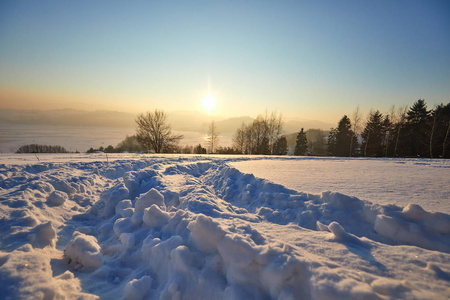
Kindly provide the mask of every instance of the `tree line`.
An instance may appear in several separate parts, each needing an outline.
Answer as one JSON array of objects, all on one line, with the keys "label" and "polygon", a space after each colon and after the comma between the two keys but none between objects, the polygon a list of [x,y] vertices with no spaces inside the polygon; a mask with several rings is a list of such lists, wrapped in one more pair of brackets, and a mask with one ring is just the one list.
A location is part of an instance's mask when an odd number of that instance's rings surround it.
[{"label": "tree line", "polygon": [[450,141],[449,137],[450,125],[450,103],[437,105],[434,109],[429,110],[424,99],[418,99],[409,109],[406,107],[392,108],[389,113],[383,114],[378,110],[372,110],[368,116],[366,122],[362,125],[362,118],[358,108],[357,108],[350,119],[346,114],[340,120],[336,128],[331,128],[327,141],[327,151],[329,155],[338,156],[388,157],[427,157],[434,158],[441,157],[446,158],[450,157],[448,149]]},{"label": "tree line", "polygon": [[393,107],[385,115],[378,110],[371,110],[364,121],[358,107],[350,117],[344,115],[339,121],[336,127],[327,132],[317,129],[311,129],[306,131],[302,128],[294,135],[285,135],[283,127],[284,121],[281,113],[273,112],[258,115],[254,121],[248,124],[242,123],[233,136],[233,145],[229,147],[219,147],[219,134],[213,121],[208,128],[205,146],[179,146],[179,141],[184,137],[172,133],[171,126],[167,122],[167,116],[163,111],[157,110],[138,115],[136,119],[136,135],[128,136],[115,148],[111,146],[99,149],[90,148],[87,152],[93,152],[97,150],[105,152],[140,152],[205,154],[209,153],[226,154],[269,155],[285,155],[289,153],[296,155],[312,155],[382,157],[449,157],[450,129],[450,104],[441,104],[429,110],[424,99],[418,99],[409,109],[405,106],[397,108]]}]

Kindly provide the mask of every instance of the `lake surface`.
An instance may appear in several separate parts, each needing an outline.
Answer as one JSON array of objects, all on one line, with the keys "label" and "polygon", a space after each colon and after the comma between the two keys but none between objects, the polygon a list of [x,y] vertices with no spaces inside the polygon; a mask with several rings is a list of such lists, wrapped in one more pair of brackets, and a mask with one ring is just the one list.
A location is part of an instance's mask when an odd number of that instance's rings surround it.
[{"label": "lake surface", "polygon": [[[126,136],[135,134],[135,127],[101,127],[79,126],[60,126],[38,125],[22,125],[0,124],[0,153],[14,153],[21,145],[34,144],[59,145],[65,148],[69,151],[76,152],[74,151],[86,152],[90,147],[97,148],[101,146],[106,147],[109,145],[116,147],[118,143],[124,140]],[[197,145],[200,143],[205,147],[204,133],[194,132],[184,132],[174,131],[174,133],[183,135],[185,137],[181,140],[180,145]],[[227,147],[230,142],[232,137],[224,137],[222,140]]]}]

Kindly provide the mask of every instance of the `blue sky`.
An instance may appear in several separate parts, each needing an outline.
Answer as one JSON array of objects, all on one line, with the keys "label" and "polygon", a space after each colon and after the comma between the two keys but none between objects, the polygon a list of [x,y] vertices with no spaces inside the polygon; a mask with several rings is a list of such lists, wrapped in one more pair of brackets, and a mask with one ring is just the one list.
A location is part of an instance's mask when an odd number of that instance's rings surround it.
[{"label": "blue sky", "polygon": [[431,106],[450,100],[450,1],[130,1],[2,1],[0,5],[0,108],[22,108],[49,109],[53,108],[108,109],[132,112],[139,112],[156,108],[167,110],[201,110],[201,100],[208,92],[208,81],[211,81],[211,92],[217,99],[216,115],[229,116],[255,115],[275,108],[286,116],[335,122],[344,114],[351,114],[358,104],[364,113],[372,108],[387,112],[391,105],[410,105],[421,97]]}]

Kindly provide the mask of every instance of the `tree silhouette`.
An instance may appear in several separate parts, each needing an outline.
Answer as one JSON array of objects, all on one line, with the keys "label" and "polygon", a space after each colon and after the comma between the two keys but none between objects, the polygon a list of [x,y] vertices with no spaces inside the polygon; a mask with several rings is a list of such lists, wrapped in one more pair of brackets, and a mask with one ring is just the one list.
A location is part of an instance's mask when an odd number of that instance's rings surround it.
[{"label": "tree silhouette", "polygon": [[178,141],[182,139],[183,135],[176,135],[172,134],[171,126],[167,122],[167,115],[162,111],[155,109],[155,112],[147,112],[144,114],[138,114],[136,121],[137,125],[136,134],[138,141],[145,147],[148,152],[152,150],[156,153],[167,152],[171,152],[175,147]]},{"label": "tree silhouette", "polygon": [[218,146],[219,138],[217,130],[217,128],[214,121],[212,121],[209,126],[206,139],[209,146],[209,153],[214,153],[217,146]]},{"label": "tree silhouette", "polygon": [[429,122],[431,118],[430,112],[427,108],[427,106],[424,99],[419,99],[414,103],[412,107],[408,110],[406,118],[407,122],[407,131],[406,136],[409,146],[409,154],[416,156],[429,156],[429,132],[431,127]]},{"label": "tree silhouette", "polygon": [[301,130],[297,135],[296,143],[294,153],[294,155],[304,155],[306,152],[308,148],[308,142],[306,137],[306,133],[305,133],[303,128],[301,128]]},{"label": "tree silhouette", "polygon": [[286,137],[283,136],[278,139],[277,140],[274,145],[273,150],[273,154],[276,155],[286,155],[288,150],[287,141]]},{"label": "tree silhouette", "polygon": [[362,147],[364,150],[364,156],[383,156],[383,116],[378,110],[370,113],[369,118],[367,122],[363,132],[361,135],[363,139],[363,143]]},{"label": "tree silhouette", "polygon": [[[354,153],[357,146],[356,136],[351,129],[351,123],[349,118],[345,114],[338,124],[337,128],[331,128],[328,141],[328,151],[331,155],[340,156],[350,156]],[[349,146],[352,145],[352,147]]]}]

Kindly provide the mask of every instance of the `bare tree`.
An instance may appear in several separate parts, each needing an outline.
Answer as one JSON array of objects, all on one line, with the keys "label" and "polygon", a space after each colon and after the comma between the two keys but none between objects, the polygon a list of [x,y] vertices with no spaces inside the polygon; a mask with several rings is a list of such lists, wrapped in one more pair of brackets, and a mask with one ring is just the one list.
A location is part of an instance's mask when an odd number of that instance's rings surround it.
[{"label": "bare tree", "polygon": [[394,112],[395,108],[396,107],[392,107],[391,114],[393,119],[392,120],[393,123],[396,124],[397,130],[395,143],[394,150],[394,157],[397,153],[398,143],[399,142],[400,134],[401,129],[404,124],[406,120],[406,115],[408,107],[406,105],[398,108],[396,113]]},{"label": "bare tree", "polygon": [[256,118],[252,123],[247,125],[243,123],[237,130],[233,138],[234,148],[239,152],[243,154],[261,154],[265,155],[274,153],[274,146],[283,132],[283,121],[281,113],[279,114],[275,111],[269,114],[267,111],[264,115],[260,114]]},{"label": "bare tree", "polygon": [[449,135],[450,129],[450,122],[447,122],[447,128],[445,136],[443,143],[442,157],[445,157],[446,151],[447,140]]},{"label": "bare tree", "polygon": [[270,154],[273,154],[274,145],[278,139],[279,139],[282,133],[283,123],[282,115],[280,112],[279,116],[276,111],[272,111],[269,117],[267,111],[265,115],[265,120],[264,120],[267,125],[267,131],[269,146]]},{"label": "bare tree", "polygon": [[233,137],[233,146],[239,153],[244,154],[246,149],[245,150],[246,144],[246,127],[245,123],[242,123],[240,127],[236,130],[236,132]]},{"label": "bare tree", "polygon": [[173,135],[171,127],[167,122],[167,116],[162,110],[155,109],[155,112],[147,112],[144,114],[139,114],[135,120],[137,125],[136,134],[138,141],[150,152],[152,149],[155,153],[170,152],[183,137],[182,135]]},{"label": "bare tree", "polygon": [[430,134],[429,147],[429,153],[431,158],[433,158],[433,138],[435,131],[436,123],[437,117],[438,119],[438,115],[439,111],[437,106],[432,112],[432,116],[433,120]]},{"label": "bare tree", "polygon": [[[352,153],[354,136],[356,136],[359,134],[361,125],[361,115],[359,107],[359,105],[358,105],[352,115],[352,137],[350,143],[350,156],[352,156]],[[356,141],[358,140],[356,139],[355,139]]]},{"label": "bare tree", "polygon": [[217,128],[214,121],[212,121],[209,126],[208,128],[207,137],[206,137],[209,147],[209,149],[210,153],[214,153],[216,147],[218,146],[219,138],[217,130]]},{"label": "bare tree", "polygon": [[366,127],[363,133],[362,132],[362,137],[364,141],[365,145],[364,146],[364,157],[368,156],[367,155],[367,150],[370,140],[371,131],[371,127],[369,126],[367,126],[367,124],[369,124],[371,116],[373,116],[375,113],[373,109],[371,108],[368,114],[366,119]]}]

